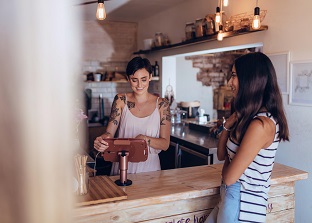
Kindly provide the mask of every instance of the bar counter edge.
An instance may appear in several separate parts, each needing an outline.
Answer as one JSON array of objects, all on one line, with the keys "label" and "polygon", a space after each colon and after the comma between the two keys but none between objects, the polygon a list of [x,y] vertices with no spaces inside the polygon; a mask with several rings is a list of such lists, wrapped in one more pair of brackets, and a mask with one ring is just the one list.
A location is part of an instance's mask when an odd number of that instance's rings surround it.
[{"label": "bar counter edge", "polygon": [[[85,206],[75,207],[73,212],[74,222],[93,222],[100,223],[115,222],[166,223],[195,223],[204,222],[205,219],[219,200],[219,188],[221,181],[221,174],[222,164],[209,165],[167,170],[135,174],[129,174],[128,178],[134,182],[131,186],[122,187],[123,191],[128,195],[127,199],[100,204]],[[308,173],[304,171],[277,163],[275,163],[272,174],[267,211],[267,222],[294,222],[295,216],[295,182],[299,180],[303,180],[308,178]],[[114,181],[120,177],[111,175],[110,179]]]}]

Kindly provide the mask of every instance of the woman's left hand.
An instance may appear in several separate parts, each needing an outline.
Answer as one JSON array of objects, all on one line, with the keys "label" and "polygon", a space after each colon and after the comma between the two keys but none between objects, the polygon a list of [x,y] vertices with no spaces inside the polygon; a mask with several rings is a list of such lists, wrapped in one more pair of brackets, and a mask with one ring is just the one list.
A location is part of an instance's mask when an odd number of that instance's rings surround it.
[{"label": "woman's left hand", "polygon": [[146,136],[142,134],[137,135],[135,138],[138,139],[144,139],[145,141],[146,137]]}]

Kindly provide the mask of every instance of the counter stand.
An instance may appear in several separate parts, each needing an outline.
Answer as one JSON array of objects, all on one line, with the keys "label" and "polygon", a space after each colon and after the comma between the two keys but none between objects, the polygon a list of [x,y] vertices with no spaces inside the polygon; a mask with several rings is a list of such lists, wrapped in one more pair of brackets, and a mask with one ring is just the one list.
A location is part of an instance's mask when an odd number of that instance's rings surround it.
[{"label": "counter stand", "polygon": [[132,184],[132,181],[128,179],[127,179],[128,161],[129,152],[122,150],[124,151],[118,152],[118,154],[120,159],[119,163],[120,169],[120,179],[115,181],[115,183],[119,186],[128,186]]},{"label": "counter stand", "polygon": [[120,175],[120,179],[114,182],[119,186],[128,186],[132,184],[131,180],[127,179],[128,162],[139,162],[146,161],[148,156],[147,144],[144,139],[128,138],[121,138],[117,139],[113,138],[104,140],[108,143],[108,148],[103,154],[104,160],[114,162],[119,162]]}]

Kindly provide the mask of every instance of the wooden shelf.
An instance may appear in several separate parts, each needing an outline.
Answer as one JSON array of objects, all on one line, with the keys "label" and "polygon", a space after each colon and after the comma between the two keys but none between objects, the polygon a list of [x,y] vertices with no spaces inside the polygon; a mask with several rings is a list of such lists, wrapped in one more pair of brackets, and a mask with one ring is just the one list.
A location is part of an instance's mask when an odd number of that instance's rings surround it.
[{"label": "wooden shelf", "polygon": [[[201,37],[195,39],[189,40],[182,42],[174,44],[169,45],[167,46],[155,47],[150,50],[140,50],[132,54],[148,54],[157,51],[165,50],[175,48],[191,45],[195,44],[204,43],[202,42],[216,41],[217,39],[217,34],[215,34],[213,35]],[[256,32],[268,30],[268,26],[267,25],[263,25],[260,29],[256,30],[251,30],[243,29],[234,31],[224,32],[224,38],[234,37],[235,36],[247,34]]]},{"label": "wooden shelf", "polygon": [[[121,80],[104,81],[93,81],[87,80],[89,81],[83,81],[86,83],[105,83],[114,82],[121,83],[125,83],[129,82],[125,79],[123,79]],[[153,81],[158,81],[159,79],[158,75],[157,77],[154,77],[153,75],[152,80]]]},{"label": "wooden shelf", "polygon": [[114,82],[125,83],[128,81],[125,79],[121,79],[123,80],[118,80],[104,81],[97,81],[87,80],[83,82],[87,83],[105,83]]},{"label": "wooden shelf", "polygon": [[154,75],[152,78],[152,81],[158,81],[159,80],[159,76],[155,77]]}]

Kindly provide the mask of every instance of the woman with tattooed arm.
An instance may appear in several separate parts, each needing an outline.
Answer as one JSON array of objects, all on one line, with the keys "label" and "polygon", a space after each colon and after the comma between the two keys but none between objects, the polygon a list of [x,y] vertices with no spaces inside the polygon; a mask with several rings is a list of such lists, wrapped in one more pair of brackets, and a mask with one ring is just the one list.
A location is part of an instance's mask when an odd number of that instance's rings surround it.
[{"label": "woman with tattooed arm", "polygon": [[[94,147],[98,152],[103,152],[109,147],[105,139],[108,138],[114,138],[117,131],[116,138],[134,138],[143,139],[147,142],[149,149],[148,159],[144,162],[134,163],[128,162],[128,173],[135,173],[161,170],[160,163],[158,154],[163,150],[168,150],[170,139],[170,128],[171,128],[169,103],[165,98],[161,98],[149,93],[148,91],[149,83],[152,77],[152,67],[148,59],[139,57],[134,57],[128,64],[126,70],[127,78],[132,90],[132,92],[116,95],[113,102],[109,122],[105,133],[95,139],[94,143]],[[113,163],[111,173],[111,175],[119,175],[119,163]]]}]

